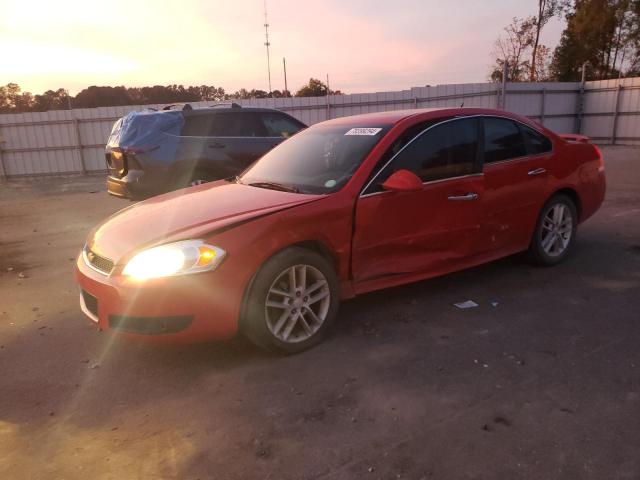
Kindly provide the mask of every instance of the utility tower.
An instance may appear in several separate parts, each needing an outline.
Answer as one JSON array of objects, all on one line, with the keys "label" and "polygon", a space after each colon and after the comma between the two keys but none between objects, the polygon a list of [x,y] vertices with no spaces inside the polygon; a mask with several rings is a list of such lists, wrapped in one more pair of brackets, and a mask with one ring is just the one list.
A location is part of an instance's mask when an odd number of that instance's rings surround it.
[{"label": "utility tower", "polygon": [[271,82],[270,69],[270,56],[269,47],[270,47],[268,27],[269,27],[267,16],[267,9],[266,0],[264,0],[264,16],[265,20],[264,24],[265,30],[265,41],[264,45],[266,46],[267,60],[268,74],[269,94],[273,93],[272,92]]}]

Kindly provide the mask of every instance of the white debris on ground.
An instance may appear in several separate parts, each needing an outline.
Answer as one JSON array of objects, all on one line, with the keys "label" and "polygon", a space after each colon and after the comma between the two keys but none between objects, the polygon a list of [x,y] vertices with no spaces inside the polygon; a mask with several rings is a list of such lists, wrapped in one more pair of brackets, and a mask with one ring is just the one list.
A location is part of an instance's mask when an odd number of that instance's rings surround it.
[{"label": "white debris on ground", "polygon": [[463,302],[455,303],[454,306],[460,309],[465,309],[477,307],[479,306],[477,303],[471,300],[468,300]]}]

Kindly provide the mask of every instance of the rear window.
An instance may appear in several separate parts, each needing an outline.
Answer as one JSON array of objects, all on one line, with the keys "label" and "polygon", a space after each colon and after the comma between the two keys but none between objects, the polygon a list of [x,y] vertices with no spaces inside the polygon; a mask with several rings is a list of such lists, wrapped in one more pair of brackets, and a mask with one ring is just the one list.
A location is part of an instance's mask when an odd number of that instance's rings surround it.
[{"label": "rear window", "polygon": [[182,132],[182,136],[211,137],[262,137],[267,136],[265,128],[257,114],[253,112],[215,112],[217,113],[191,115],[185,116],[185,122]]},{"label": "rear window", "polygon": [[527,144],[527,150],[529,155],[534,155],[546,153],[552,151],[552,144],[550,140],[545,136],[541,134],[533,129],[523,125],[520,126],[522,130]]},{"label": "rear window", "polygon": [[484,163],[491,163],[521,157],[527,154],[523,136],[515,122],[508,119],[500,118],[487,118],[483,119],[484,127]]},{"label": "rear window", "polygon": [[202,137],[209,136],[212,129],[215,116],[214,114],[205,115],[201,114],[199,115],[193,115],[185,116],[184,120],[185,120],[181,135],[184,136],[193,136]]},{"label": "rear window", "polygon": [[257,113],[251,112],[241,113],[243,112],[227,112],[214,115],[215,119],[210,135],[212,136],[231,137],[266,137],[266,131],[259,118]]}]

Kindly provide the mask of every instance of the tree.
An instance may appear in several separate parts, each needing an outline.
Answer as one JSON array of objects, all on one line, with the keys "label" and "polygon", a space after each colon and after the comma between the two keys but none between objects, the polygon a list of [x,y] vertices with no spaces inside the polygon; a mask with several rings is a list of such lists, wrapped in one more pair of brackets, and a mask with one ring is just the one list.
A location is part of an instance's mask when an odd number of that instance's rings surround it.
[{"label": "tree", "polygon": [[35,95],[34,99],[33,110],[36,111],[43,111],[54,110],[69,109],[71,103],[71,99],[65,89],[60,88],[55,91],[49,90],[40,95]]},{"label": "tree", "polygon": [[538,51],[535,60],[536,62],[534,66],[535,70],[534,75],[535,81],[543,82],[552,80],[550,69],[551,59],[552,58],[550,49],[541,43],[538,47]]},{"label": "tree", "polygon": [[[317,79],[310,78],[309,82],[298,90],[295,95],[297,97],[311,97],[326,96],[328,87],[321,81]],[[342,95],[342,92],[339,90],[329,90],[329,95]]]},{"label": "tree", "polygon": [[125,86],[112,87],[108,86],[90,86],[77,94],[73,102],[75,108],[86,108],[106,106],[119,106],[133,104]]},{"label": "tree", "polygon": [[529,80],[532,82],[540,79],[536,75],[539,63],[537,58],[539,46],[539,40],[541,31],[551,18],[561,13],[566,4],[566,0],[538,0],[538,14],[534,18],[533,31],[534,29],[533,38],[532,54],[531,56]]},{"label": "tree", "polygon": [[5,86],[4,86],[0,92],[0,111],[5,112],[21,112],[30,111],[33,105],[34,101],[33,95],[29,92],[22,92],[20,86],[14,83],[9,83]]},{"label": "tree", "polygon": [[508,72],[508,80],[516,82],[525,81],[530,70],[531,66],[529,60],[525,60],[525,56],[534,43],[534,34],[536,19],[534,16],[523,19],[514,17],[511,24],[504,28],[504,33],[498,38],[494,44],[493,54],[495,61],[494,65],[490,74],[490,79],[495,82],[502,81],[502,73],[506,61]]},{"label": "tree", "polygon": [[635,71],[640,61],[640,0],[575,0],[574,6],[567,14],[567,24],[558,46],[554,52],[551,68],[553,76],[560,81],[576,81],[580,79],[582,65],[588,62],[587,79],[596,79],[611,78],[624,73],[628,74]]},{"label": "tree", "polygon": [[[208,85],[192,86],[187,86],[175,84],[163,86],[159,85],[141,87],[107,86],[91,86],[82,90],[74,97],[70,97],[65,89],[48,90],[41,94],[34,95],[29,92],[23,92],[18,84],[10,83],[4,86],[0,86],[0,113],[13,113],[33,111],[41,111],[108,106],[160,104],[206,101],[217,101],[230,99],[271,98],[291,97],[291,92],[275,90],[271,93],[258,89],[247,90],[243,88],[232,94],[227,94],[223,88]],[[341,94],[333,91],[332,94]]]},{"label": "tree", "polygon": [[2,113],[9,112],[11,108],[9,102],[7,88],[6,86],[0,86],[0,113]]}]

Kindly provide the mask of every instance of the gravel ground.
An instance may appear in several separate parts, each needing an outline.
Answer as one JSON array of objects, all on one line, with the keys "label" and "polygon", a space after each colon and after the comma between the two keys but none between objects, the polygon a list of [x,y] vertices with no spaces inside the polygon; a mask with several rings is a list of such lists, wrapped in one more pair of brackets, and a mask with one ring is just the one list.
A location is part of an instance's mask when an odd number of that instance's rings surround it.
[{"label": "gravel ground", "polygon": [[[111,341],[80,313],[72,271],[73,261],[92,225],[129,202],[107,196],[103,176],[25,179],[0,184],[0,478],[7,479],[347,479],[640,479],[640,167],[640,148],[604,148],[608,179],[607,199],[601,211],[580,228],[575,253],[559,267],[537,270],[517,256],[441,278],[359,297],[343,304],[337,324],[324,344],[299,356],[277,357],[260,351],[241,339],[189,347],[161,347]],[[480,307],[462,311],[451,304],[471,298]]]}]

